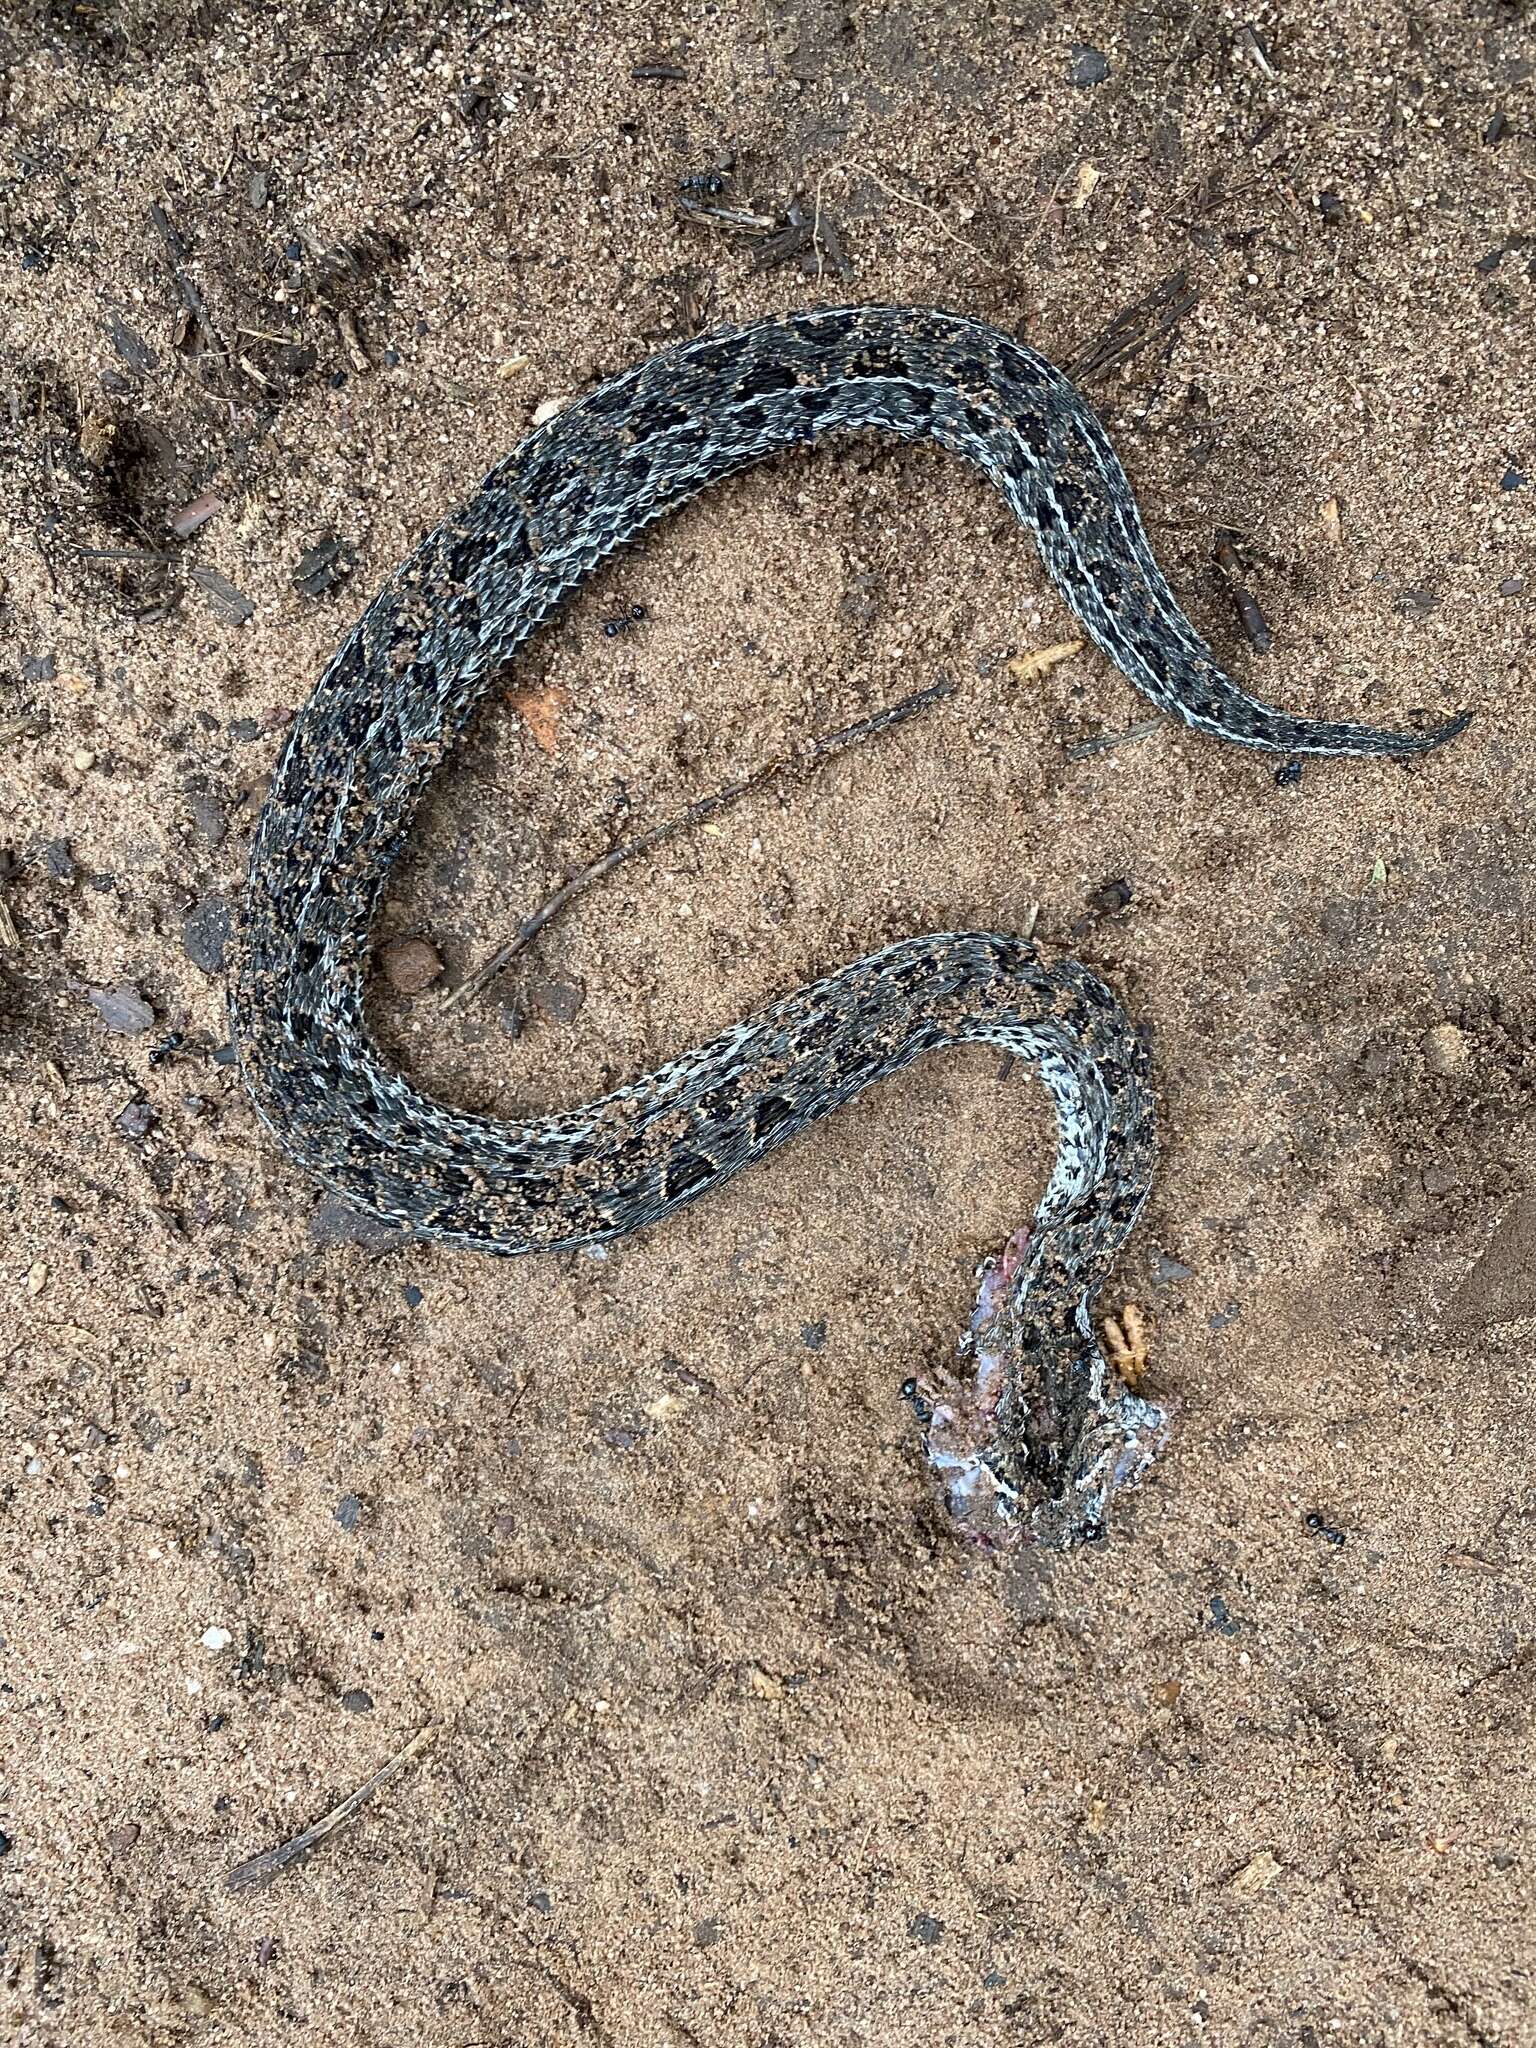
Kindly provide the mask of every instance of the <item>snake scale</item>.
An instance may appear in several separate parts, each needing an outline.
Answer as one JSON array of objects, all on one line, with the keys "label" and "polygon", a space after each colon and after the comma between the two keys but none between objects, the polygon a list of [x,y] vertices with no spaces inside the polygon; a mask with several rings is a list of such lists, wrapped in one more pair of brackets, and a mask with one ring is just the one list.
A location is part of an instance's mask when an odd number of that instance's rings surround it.
[{"label": "snake scale", "polygon": [[1111,1493],[1145,1469],[1167,1417],[1111,1373],[1091,1329],[1092,1301],[1148,1195],[1155,1147],[1145,1051],[1119,1004],[1089,971],[1003,934],[954,932],[906,940],[844,967],[597,1101],[560,1114],[500,1122],[430,1101],[383,1063],[363,1016],[372,916],[424,790],[491,681],[597,564],[674,506],[773,452],[845,429],[936,441],[979,467],[1034,538],[1046,570],[1098,646],[1156,706],[1207,734],[1287,754],[1412,755],[1442,743],[1465,721],[1417,734],[1297,717],[1257,702],[1230,679],[1179,608],[1153,558],[1128,481],[1099,423],[1069,378],[1020,341],[972,320],[926,309],[867,306],[810,311],[702,335],[608,379],[531,433],[412,554],[346,637],[290,729],[254,837],[230,1013],[244,1076],[258,1112],[290,1157],[357,1206],[445,1244],[507,1255],[587,1247],[656,1223],[929,1049],[979,1039],[1034,1063],[1057,1108],[1059,1155],[1035,1217],[984,1270],[968,1343],[975,1369],[940,1398],[907,1383],[951,1511],[984,1542],[1019,1533],[1062,1548],[1101,1534]]}]

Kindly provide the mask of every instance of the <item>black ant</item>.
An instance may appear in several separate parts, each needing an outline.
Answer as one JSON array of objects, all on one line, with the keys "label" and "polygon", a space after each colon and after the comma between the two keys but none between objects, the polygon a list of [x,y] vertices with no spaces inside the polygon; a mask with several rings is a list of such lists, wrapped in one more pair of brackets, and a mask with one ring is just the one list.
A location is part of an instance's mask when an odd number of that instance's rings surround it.
[{"label": "black ant", "polygon": [[165,1063],[184,1048],[184,1033],[172,1029],[162,1043],[152,1048],[148,1054],[148,1064],[154,1067]]},{"label": "black ant", "polygon": [[709,202],[717,200],[724,194],[731,180],[734,167],[731,162],[724,162],[705,170],[684,175],[678,181],[679,196],[686,203],[707,211]]},{"label": "black ant", "polygon": [[613,616],[603,622],[602,630],[605,638],[614,639],[630,631],[648,617],[645,606],[637,603],[628,605]]}]

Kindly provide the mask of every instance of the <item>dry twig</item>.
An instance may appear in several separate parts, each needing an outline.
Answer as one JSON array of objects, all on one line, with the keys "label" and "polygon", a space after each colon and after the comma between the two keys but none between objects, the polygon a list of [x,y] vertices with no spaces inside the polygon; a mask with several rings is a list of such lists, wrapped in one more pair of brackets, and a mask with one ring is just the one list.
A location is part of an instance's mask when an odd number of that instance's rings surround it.
[{"label": "dry twig", "polygon": [[701,824],[777,776],[795,769],[806,774],[848,747],[881,734],[942,699],[954,695],[957,686],[945,676],[940,681],[852,725],[817,739],[800,762],[785,757],[768,762],[743,780],[700,799],[679,814],[630,841],[617,844],[578,871],[522,922],[513,936],[446,998],[444,1008],[454,1008],[476,995],[510,964],[572,899],[624,863],[652,849],[671,837]]}]

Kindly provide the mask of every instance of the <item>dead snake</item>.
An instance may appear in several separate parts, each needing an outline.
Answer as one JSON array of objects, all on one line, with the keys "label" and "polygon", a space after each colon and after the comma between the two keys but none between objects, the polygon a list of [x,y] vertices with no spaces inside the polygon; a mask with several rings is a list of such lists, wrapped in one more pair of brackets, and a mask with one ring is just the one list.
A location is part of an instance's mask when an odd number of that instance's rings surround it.
[{"label": "dead snake", "polygon": [[1094,414],[1066,376],[1021,342],[975,321],[924,309],[870,306],[806,312],[698,337],[610,378],[531,433],[414,552],[344,640],[288,733],[254,837],[231,1014],[245,1080],[259,1113],[290,1157],[359,1207],[446,1244],[507,1255],[571,1249],[625,1236],[706,1192],[929,1048],[980,1039],[1034,1062],[1058,1112],[1059,1157],[1033,1222],[985,1269],[970,1338],[975,1376],[941,1401],[909,1385],[952,1511],[986,1541],[1020,1530],[1060,1547],[1101,1534],[1109,1496],[1149,1461],[1166,1417],[1110,1372],[1091,1329],[1092,1301],[1148,1195],[1155,1147],[1145,1051],[1120,1006],[1093,975],[1071,960],[1047,965],[1018,937],[954,932],[906,940],[843,968],[599,1100],[562,1114],[505,1122],[428,1100],[382,1062],[364,1019],[363,993],[374,910],[426,786],[494,676],[598,563],[675,505],[772,452],[846,428],[935,441],[972,461],[999,489],[1090,636],[1151,701],[1204,733],[1287,754],[1416,754],[1449,739],[1464,719],[1420,735],[1296,717],[1257,702],[1227,677],[1176,603],[1154,560],[1125,474]]}]

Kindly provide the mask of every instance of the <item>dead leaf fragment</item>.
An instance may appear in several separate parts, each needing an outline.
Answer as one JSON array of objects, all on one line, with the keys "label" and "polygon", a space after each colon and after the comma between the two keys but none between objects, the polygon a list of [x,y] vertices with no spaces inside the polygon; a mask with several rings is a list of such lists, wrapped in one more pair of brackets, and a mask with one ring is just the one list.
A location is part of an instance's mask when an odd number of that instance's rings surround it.
[{"label": "dead leaf fragment", "polygon": [[1328,539],[1336,545],[1342,544],[1342,524],[1340,503],[1337,497],[1330,497],[1322,506],[1322,524],[1324,532]]},{"label": "dead leaf fragment", "polygon": [[530,686],[507,693],[507,701],[513,710],[522,720],[534,742],[546,753],[552,755],[558,751],[560,715],[565,705],[565,693],[557,687],[539,688]]},{"label": "dead leaf fragment", "polygon": [[1072,210],[1080,210],[1085,207],[1102,178],[1102,172],[1091,161],[1086,161],[1077,168],[1073,194],[1069,203]]}]

